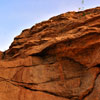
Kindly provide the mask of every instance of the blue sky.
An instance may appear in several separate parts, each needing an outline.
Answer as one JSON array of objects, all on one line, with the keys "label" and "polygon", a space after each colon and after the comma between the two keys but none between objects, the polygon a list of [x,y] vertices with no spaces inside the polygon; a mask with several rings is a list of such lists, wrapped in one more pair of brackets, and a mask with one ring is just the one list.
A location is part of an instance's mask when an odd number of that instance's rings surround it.
[{"label": "blue sky", "polygon": [[70,11],[78,11],[78,7],[79,8],[83,6],[86,8],[84,9],[100,6],[100,0],[83,0],[85,1],[84,5],[81,4],[81,0],[0,0],[0,50],[3,51],[8,49],[15,36],[20,34],[23,29],[29,28],[33,26],[35,24],[48,19],[53,16]]}]

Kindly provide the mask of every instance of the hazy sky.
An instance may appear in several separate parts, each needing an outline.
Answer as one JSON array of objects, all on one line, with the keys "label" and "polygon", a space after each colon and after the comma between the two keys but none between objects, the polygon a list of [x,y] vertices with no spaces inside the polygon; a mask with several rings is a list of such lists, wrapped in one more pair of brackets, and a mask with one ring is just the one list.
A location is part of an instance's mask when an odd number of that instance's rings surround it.
[{"label": "hazy sky", "polygon": [[[3,51],[9,48],[9,46],[13,40],[13,39],[15,36],[20,34],[23,29],[29,28],[35,24],[42,21],[46,20],[53,16],[70,11],[77,11],[79,7],[82,7],[81,0],[0,0],[0,50]],[[84,5],[85,9],[90,8],[97,7],[95,6],[100,6],[100,0],[83,0],[85,1]]]}]

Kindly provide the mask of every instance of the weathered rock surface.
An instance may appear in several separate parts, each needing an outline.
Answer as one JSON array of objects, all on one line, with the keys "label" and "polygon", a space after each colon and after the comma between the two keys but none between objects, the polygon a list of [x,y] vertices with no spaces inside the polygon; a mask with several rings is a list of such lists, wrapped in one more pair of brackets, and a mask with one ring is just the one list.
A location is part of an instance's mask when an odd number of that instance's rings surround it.
[{"label": "weathered rock surface", "polygon": [[22,32],[19,36],[15,37],[14,41],[11,45],[8,50],[4,52],[0,52],[0,100],[100,100],[100,9],[98,6],[97,8],[89,9],[84,11],[78,12],[70,12],[66,13],[53,17],[47,21],[37,24],[31,28],[23,31]]}]

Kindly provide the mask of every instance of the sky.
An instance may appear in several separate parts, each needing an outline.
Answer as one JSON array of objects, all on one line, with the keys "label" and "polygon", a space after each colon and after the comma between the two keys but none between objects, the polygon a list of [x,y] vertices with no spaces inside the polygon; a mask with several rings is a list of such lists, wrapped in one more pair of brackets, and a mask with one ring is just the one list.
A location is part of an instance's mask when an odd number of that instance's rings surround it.
[{"label": "sky", "polygon": [[100,6],[100,0],[84,0],[84,4],[82,4],[82,0],[0,0],[0,51],[4,51],[8,49],[12,42],[15,36],[19,35],[21,32],[23,30],[31,27],[37,23],[41,22],[42,21],[47,20],[51,17],[70,11],[78,11],[78,8],[84,7],[84,9],[92,8],[95,7]]}]

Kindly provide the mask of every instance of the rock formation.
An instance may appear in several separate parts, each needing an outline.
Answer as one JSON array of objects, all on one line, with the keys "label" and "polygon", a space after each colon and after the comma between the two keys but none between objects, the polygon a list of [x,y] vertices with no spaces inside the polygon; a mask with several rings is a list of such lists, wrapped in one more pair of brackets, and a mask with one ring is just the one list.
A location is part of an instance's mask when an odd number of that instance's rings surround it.
[{"label": "rock formation", "polygon": [[36,25],[29,29],[23,30],[21,34],[18,36],[14,38],[14,41],[9,48],[9,49],[4,52],[0,52],[0,100],[100,100],[100,7],[89,9],[88,9],[84,11],[76,12],[68,12],[51,18],[47,21],[42,22]]}]

